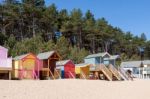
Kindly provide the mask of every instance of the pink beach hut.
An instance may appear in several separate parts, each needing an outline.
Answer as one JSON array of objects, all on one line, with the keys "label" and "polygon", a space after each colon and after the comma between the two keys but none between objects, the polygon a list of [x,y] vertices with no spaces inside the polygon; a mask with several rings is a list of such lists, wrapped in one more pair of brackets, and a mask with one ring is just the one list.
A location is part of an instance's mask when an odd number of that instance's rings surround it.
[{"label": "pink beach hut", "polygon": [[5,47],[0,46],[0,79],[11,79],[11,75],[12,65],[12,58],[8,58],[7,52],[8,54],[8,49],[4,48]]}]

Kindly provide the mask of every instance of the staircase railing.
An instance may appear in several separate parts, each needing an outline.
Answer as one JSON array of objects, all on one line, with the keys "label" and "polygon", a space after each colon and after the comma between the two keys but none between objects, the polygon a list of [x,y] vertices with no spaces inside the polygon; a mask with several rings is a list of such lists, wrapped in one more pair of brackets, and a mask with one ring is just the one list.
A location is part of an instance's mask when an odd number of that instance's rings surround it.
[{"label": "staircase railing", "polygon": [[[18,78],[20,79],[24,79],[24,77],[28,75],[28,72],[31,72],[31,75],[29,76],[32,76],[32,79],[39,79],[38,75],[36,74],[35,70],[31,70],[19,69],[13,69],[14,73],[16,71],[18,71]],[[25,73],[26,73],[26,74],[25,75]]]},{"label": "staircase railing", "polygon": [[51,71],[50,69],[49,72],[53,79],[55,79],[55,78],[52,72]]},{"label": "staircase railing", "polygon": [[103,64],[102,63],[99,67],[101,68],[98,68],[102,71],[107,78],[108,80],[112,81],[112,74],[107,67]]},{"label": "staircase railing", "polygon": [[81,72],[82,77],[85,79],[86,79],[86,76],[82,70],[80,70]]},{"label": "staircase railing", "polygon": [[72,73],[72,72],[69,71],[69,72],[73,79],[75,79],[75,77]]},{"label": "staircase railing", "polygon": [[109,69],[118,80],[121,80],[122,78],[119,73],[117,69],[112,65],[110,63],[109,68]]},{"label": "staircase railing", "polygon": [[39,79],[39,77],[36,73],[35,70],[32,70],[33,78],[36,77],[34,78]]},{"label": "staircase railing", "polygon": [[125,71],[121,68],[118,69],[120,73],[121,73],[124,78],[124,80],[129,80],[129,79]]},{"label": "staircase railing", "polygon": [[55,71],[59,77],[60,79],[61,77],[57,70],[56,69],[55,67]]}]

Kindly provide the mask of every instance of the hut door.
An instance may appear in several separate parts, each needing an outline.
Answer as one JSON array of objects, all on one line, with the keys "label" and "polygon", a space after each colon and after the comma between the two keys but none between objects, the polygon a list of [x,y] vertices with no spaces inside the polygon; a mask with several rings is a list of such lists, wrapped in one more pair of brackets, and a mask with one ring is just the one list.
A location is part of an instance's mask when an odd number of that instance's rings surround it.
[{"label": "hut door", "polygon": [[54,71],[56,67],[56,60],[55,59],[51,59],[49,64],[51,65],[49,66],[52,73],[54,74]]},{"label": "hut door", "polygon": [[34,69],[35,65],[35,60],[25,60],[23,63],[23,71],[24,69],[23,74],[23,78],[26,79],[33,79],[34,77],[34,76],[33,72],[35,68]]}]

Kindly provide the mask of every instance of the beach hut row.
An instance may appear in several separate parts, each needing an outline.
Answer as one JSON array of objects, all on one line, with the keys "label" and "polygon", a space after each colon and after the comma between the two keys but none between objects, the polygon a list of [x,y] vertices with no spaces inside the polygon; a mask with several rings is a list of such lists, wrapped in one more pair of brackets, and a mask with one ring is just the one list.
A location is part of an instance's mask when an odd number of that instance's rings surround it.
[{"label": "beach hut row", "polygon": [[[5,48],[1,46],[0,47],[0,78],[3,79],[42,79],[40,80],[49,79],[76,79],[74,78],[81,79],[95,79],[114,80],[122,80],[123,76],[122,78],[120,74],[118,71],[114,66],[115,62],[118,57],[119,56],[112,56],[106,52],[107,53],[101,53],[89,55],[84,59],[85,63],[78,64],[74,64],[72,60],[62,60],[60,55],[55,51],[52,51],[40,53],[37,55],[30,53],[14,57],[15,58],[8,58],[7,55],[8,50]],[[111,63],[112,65],[109,64]]]}]

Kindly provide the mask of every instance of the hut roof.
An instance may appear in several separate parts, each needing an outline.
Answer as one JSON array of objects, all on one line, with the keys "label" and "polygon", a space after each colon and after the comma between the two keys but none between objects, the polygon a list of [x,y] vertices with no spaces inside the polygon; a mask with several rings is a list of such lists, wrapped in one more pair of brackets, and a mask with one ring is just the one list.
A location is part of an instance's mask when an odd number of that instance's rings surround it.
[{"label": "hut roof", "polygon": [[13,60],[20,60],[27,56],[28,55],[29,55],[29,53],[27,54],[22,55],[14,57]]},{"label": "hut roof", "polygon": [[[129,61],[125,62],[122,62],[121,65],[122,68],[127,68],[140,67],[141,66],[141,61]],[[143,62],[142,60],[143,65],[150,65],[150,60],[144,60]]]},{"label": "hut roof", "polygon": [[100,57],[104,57],[106,55],[112,56],[107,52],[103,52],[103,53],[92,54],[87,56],[86,58],[85,56],[85,59],[90,58]]},{"label": "hut roof", "polygon": [[79,64],[75,64],[76,67],[85,67],[89,65],[91,66],[91,64],[86,63],[83,63]]},{"label": "hut roof", "polygon": [[8,49],[2,46],[0,46],[0,51],[1,49],[4,50],[8,50]]},{"label": "hut roof", "polygon": [[44,60],[42,59],[47,59],[52,56],[55,52],[56,51],[48,51],[50,52],[39,53],[37,56],[38,58]]},{"label": "hut roof", "polygon": [[109,58],[112,59],[116,59],[120,57],[119,55],[113,55]]},{"label": "hut roof", "polygon": [[63,61],[58,61],[56,62],[56,66],[63,66],[69,62],[70,61],[72,60],[61,60]]}]

